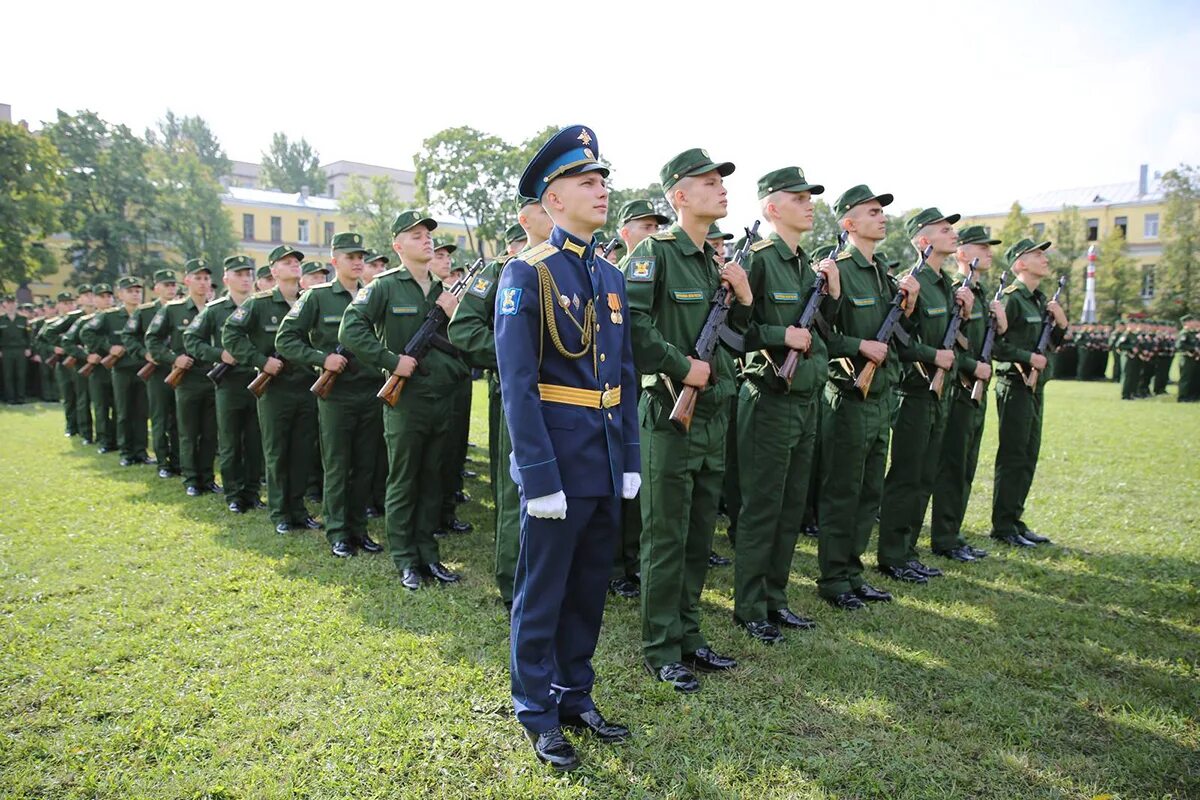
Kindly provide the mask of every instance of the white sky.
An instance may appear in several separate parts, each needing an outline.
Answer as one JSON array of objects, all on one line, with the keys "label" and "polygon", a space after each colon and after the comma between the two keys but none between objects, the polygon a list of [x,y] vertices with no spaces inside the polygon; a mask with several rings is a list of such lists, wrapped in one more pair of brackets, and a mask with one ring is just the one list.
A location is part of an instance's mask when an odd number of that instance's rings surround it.
[{"label": "white sky", "polygon": [[213,1],[198,4],[61,2],[8,4],[3,14],[6,29],[0,99],[36,127],[56,111],[88,108],[141,132],[169,109],[206,118],[233,159],[257,161],[276,129],[309,139],[325,162],[342,159],[409,168],[422,139],[445,127],[466,124],[517,142],[549,123],[593,126],[618,186],[645,185],[668,157],[697,145],[739,167],[729,179],[731,216],[722,226],[735,231],[756,216],[755,181],[765,171],[795,163],[828,188],[827,200],[859,181],[895,195],[898,210],[932,205],[965,213],[1004,209],[1017,196],[1045,190],[1135,180],[1140,162],[1158,170],[1200,161],[1200,4],[1195,2],[1011,1],[677,3],[667,2],[377,3],[264,3]]}]

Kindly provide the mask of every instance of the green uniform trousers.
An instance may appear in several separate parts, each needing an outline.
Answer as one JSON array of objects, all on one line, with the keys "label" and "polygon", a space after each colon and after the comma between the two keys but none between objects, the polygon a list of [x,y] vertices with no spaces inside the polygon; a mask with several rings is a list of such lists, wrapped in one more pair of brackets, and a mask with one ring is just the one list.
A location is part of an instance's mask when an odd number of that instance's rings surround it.
[{"label": "green uniform trousers", "polygon": [[314,438],[311,444],[312,453],[309,458],[309,468],[305,494],[315,498],[323,496],[324,473],[322,443],[319,436]]},{"label": "green uniform trousers", "polygon": [[262,442],[256,399],[245,387],[253,378],[246,380],[230,375],[215,391],[215,401],[218,436],[218,460],[226,502],[238,502],[252,507],[260,498],[260,488],[264,465]]},{"label": "green uniform trousers", "polygon": [[1120,383],[1122,379],[1122,367],[1125,357],[1114,350],[1112,354],[1113,367],[1112,374],[1112,381]]},{"label": "green uniform trousers", "polygon": [[323,487],[323,515],[327,540],[331,545],[340,542],[355,543],[367,535],[366,508],[371,503],[378,444],[383,428],[382,406],[369,383],[364,389],[359,386],[335,386],[327,399],[318,399],[317,404],[324,478]]},{"label": "green uniform trousers", "polygon": [[496,534],[495,539],[495,577],[503,602],[510,607],[513,600],[515,574],[520,548],[521,525],[520,520],[520,492],[508,468],[510,454],[512,450],[511,439],[502,405],[499,409],[497,444],[498,463],[495,469]]},{"label": "green uniform trousers", "polygon": [[463,470],[466,458],[469,434],[471,405],[473,385],[468,376],[457,385],[448,398],[448,407],[449,425],[445,456],[443,464],[443,496],[439,522],[439,526],[447,525],[456,518],[456,502],[455,495],[464,488]]},{"label": "green uniform trousers", "polygon": [[992,520],[992,536],[1019,534],[1026,528],[1022,519],[1027,497],[1031,487],[1039,455],[1042,423],[1043,395],[1041,391],[1033,392],[1019,379],[1010,380],[1002,379],[997,381],[996,394],[998,421],[998,447],[995,460]]},{"label": "green uniform trousers", "polygon": [[442,486],[450,422],[439,398],[428,398],[410,390],[403,393],[395,406],[384,409],[384,436],[389,455],[389,476],[385,510],[385,527],[389,551],[398,569],[415,568],[440,561],[438,542],[433,535],[439,524],[442,502]]},{"label": "green uniform trousers", "polygon": [[25,356],[25,348],[4,348],[0,353],[0,362],[3,366],[3,384],[5,401],[9,403],[23,402],[26,398],[27,378],[27,360]]},{"label": "green uniform trousers", "polygon": [[741,386],[737,416],[737,445],[740,460],[740,495],[742,502],[735,545],[734,576],[734,619],[742,623],[768,620],[768,613],[787,608],[787,589],[795,547],[801,524],[800,514],[807,496],[816,438],[818,396],[783,393],[761,389],[751,380]]},{"label": "green uniform trousers", "polygon": [[174,391],[163,381],[170,371],[168,366],[159,366],[145,383],[150,416],[153,447],[158,466],[174,472],[180,471],[180,445]]},{"label": "green uniform trousers", "polygon": [[826,415],[827,405],[819,394],[818,399],[814,407],[814,413],[816,417],[816,426],[814,450],[808,488],[801,522],[803,527],[819,525],[818,504],[822,477],[828,469],[826,451],[822,444],[824,419]]},{"label": "green uniform trousers", "polygon": [[180,463],[185,486],[202,488],[214,482],[214,463],[217,446],[217,432],[215,398],[215,387],[201,375],[199,380],[187,376],[175,390],[176,409],[180,438]]},{"label": "green uniform trousers", "polygon": [[44,361],[38,365],[40,375],[41,395],[42,400],[48,402],[56,402],[59,398],[58,386],[55,372],[55,368],[47,366]]},{"label": "green uniform trousers", "polygon": [[77,401],[73,376],[73,371],[60,364],[54,368],[59,394],[61,398],[65,421],[65,433],[69,435],[78,435],[80,431],[76,405]]},{"label": "green uniform trousers", "polygon": [[93,408],[95,440],[100,446],[115,450],[118,446],[115,402],[111,372],[98,364],[89,377],[89,392]]},{"label": "green uniform trousers", "polygon": [[1154,358],[1149,359],[1140,363],[1140,370],[1138,392],[1138,397],[1149,397],[1151,394],[1151,388],[1154,375]]},{"label": "green uniform trousers", "polygon": [[[884,480],[878,541],[878,564],[902,568],[908,561],[918,559],[917,543],[932,493],[941,456],[941,447],[947,421],[950,392],[943,392],[942,398],[918,395],[900,396],[892,431],[890,464]],[[952,549],[955,545],[952,540],[931,542],[935,550]]]},{"label": "green uniform trousers", "polygon": [[1138,387],[1140,382],[1141,362],[1137,357],[1130,355],[1122,356],[1121,399],[1134,399],[1138,393]]},{"label": "green uniform trousers", "polygon": [[308,515],[304,500],[316,450],[313,442],[317,437],[317,419],[316,398],[304,387],[270,386],[258,401],[258,415],[262,436],[262,445],[266,466],[269,514],[273,524],[301,525]]},{"label": "green uniform trousers", "polygon": [[820,533],[818,541],[818,557],[820,572],[818,591],[822,597],[830,598],[858,588],[863,584],[861,558],[867,547],[882,493],[886,457],[891,426],[892,392],[864,401],[857,393],[842,394],[827,385],[822,421],[822,446],[828,467],[824,474],[819,502]]},{"label": "green uniform trousers", "polygon": [[679,434],[669,422],[671,404],[646,391],[639,400],[642,468],[641,596],[643,655],[654,670],[708,645],[700,630],[700,597],[703,590],[725,470],[725,451],[728,423],[728,403],[724,402],[707,417],[696,415],[687,434]]},{"label": "green uniform trousers", "polygon": [[94,433],[91,400],[88,377],[80,375],[75,368],[69,371],[74,389],[76,422],[77,431],[82,438],[94,441]]},{"label": "green uniform trousers", "polygon": [[148,444],[147,428],[148,408],[146,386],[136,375],[136,369],[114,369],[111,376],[116,413],[117,442],[121,457],[129,459],[146,457]]},{"label": "green uniform trousers", "polygon": [[1153,361],[1153,393],[1156,395],[1166,394],[1169,381],[1169,375],[1171,363],[1173,356],[1165,355],[1157,355]]},{"label": "green uniform trousers", "polygon": [[[738,427],[737,420],[739,396],[735,395],[731,400],[726,440],[726,467],[722,487],[722,497],[718,507],[724,509],[729,521],[727,536],[731,545],[736,545],[736,540],[739,517],[742,506],[738,449]],[[738,380],[739,392],[742,382]]]},{"label": "green uniform trousers", "polygon": [[950,390],[953,394],[941,451],[941,457],[933,491],[933,506],[931,522],[931,538],[934,543],[943,542],[937,549],[951,549],[968,544],[961,531],[973,483],[987,412],[987,395],[985,391],[977,408],[969,401],[970,391],[956,384]]},{"label": "green uniform trousers", "polygon": [[1179,366],[1179,388],[1177,402],[1192,402],[1200,400],[1200,360],[1181,355]]}]

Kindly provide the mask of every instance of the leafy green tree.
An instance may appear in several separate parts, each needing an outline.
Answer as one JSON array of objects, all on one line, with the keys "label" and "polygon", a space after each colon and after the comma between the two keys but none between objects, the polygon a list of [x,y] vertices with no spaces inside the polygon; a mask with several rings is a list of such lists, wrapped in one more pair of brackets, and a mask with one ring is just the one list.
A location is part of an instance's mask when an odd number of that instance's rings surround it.
[{"label": "leafy green tree", "polygon": [[1133,260],[1128,254],[1126,239],[1115,225],[1099,244],[1096,286],[1098,315],[1102,321],[1113,322],[1130,311],[1141,310],[1140,293],[1140,278]]},{"label": "leafy green tree", "polygon": [[70,283],[111,281],[134,265],[144,263],[155,242],[157,192],[147,170],[148,145],[126,126],[110,124],[90,110],[71,115],[59,110],[55,121],[46,126],[45,134],[61,154],[65,167],[66,194],[62,210],[62,223],[73,240],[66,253],[76,269]]},{"label": "leafy green tree", "polygon": [[[204,160],[198,151],[196,142],[186,137],[173,137],[152,148],[148,155],[151,179],[157,191],[154,209],[156,230],[161,241],[179,251],[184,258],[203,257],[215,265],[234,252],[236,246],[232,222],[222,202],[222,187],[215,172]],[[148,276],[161,264],[148,260],[139,266],[144,275]]]},{"label": "leafy green tree", "polygon": [[[1081,261],[1087,249],[1084,221],[1077,207],[1064,206],[1051,224],[1048,238],[1052,241],[1053,245],[1047,254],[1055,280],[1066,274],[1069,279],[1061,298],[1063,309],[1069,309],[1071,297],[1077,292],[1079,296],[1083,295],[1086,277],[1086,261]],[[1076,263],[1080,263],[1080,270],[1074,270]]]},{"label": "leafy green tree", "polygon": [[895,272],[902,272],[915,265],[918,259],[918,253],[912,244],[905,227],[905,219],[913,212],[907,212],[900,216],[887,216],[886,238],[877,246],[877,253],[898,265]]},{"label": "leafy green tree", "polygon": [[813,229],[801,236],[801,247],[810,255],[819,247],[834,244],[841,230],[837,223],[837,219],[831,206],[822,199],[816,198],[813,204]]},{"label": "leafy green tree", "polygon": [[352,175],[338,201],[340,209],[354,229],[363,235],[366,246],[392,258],[392,235],[390,229],[391,222],[403,208],[391,182],[386,176],[374,176],[367,178]]},{"label": "leafy green tree", "polygon": [[1162,222],[1163,254],[1155,275],[1155,310],[1157,314],[1177,319],[1183,315],[1200,313],[1200,194],[1200,169],[1194,166],[1182,165],[1163,175],[1166,198],[1166,206]]},{"label": "leafy green tree", "polygon": [[168,151],[174,151],[185,143],[190,143],[199,160],[218,178],[229,174],[232,165],[219,141],[204,119],[198,116],[177,117],[169,108],[164,118],[157,123],[157,130],[148,129],[146,133],[146,141],[153,146],[159,146]]},{"label": "leafy green tree", "polygon": [[[1001,240],[1000,253],[1023,238],[1034,238],[1035,234],[1029,217],[1024,213],[1020,203],[1014,201],[1007,217],[998,235],[992,236]],[[997,260],[1002,267],[1009,266],[1001,254]]]},{"label": "leafy green tree", "polygon": [[284,132],[276,132],[273,136],[270,149],[262,154],[261,169],[261,179],[264,186],[292,193],[300,192],[305,187],[316,194],[324,190],[326,180],[325,174],[320,166],[319,155],[304,138],[292,143]]},{"label": "leafy green tree", "polygon": [[53,143],[46,137],[33,135],[23,126],[0,121],[0,219],[4,220],[0,228],[0,288],[8,292],[32,279],[55,271],[57,266],[53,254],[41,242],[57,231],[65,184],[60,156]]},{"label": "leafy green tree", "polygon": [[416,198],[418,203],[462,219],[467,226],[468,250],[479,252],[483,242],[491,243],[493,252],[503,248],[503,231],[515,217],[516,185],[521,170],[516,166],[520,160],[513,147],[502,139],[466,126],[441,130],[422,142],[422,148],[414,157],[416,172]]}]

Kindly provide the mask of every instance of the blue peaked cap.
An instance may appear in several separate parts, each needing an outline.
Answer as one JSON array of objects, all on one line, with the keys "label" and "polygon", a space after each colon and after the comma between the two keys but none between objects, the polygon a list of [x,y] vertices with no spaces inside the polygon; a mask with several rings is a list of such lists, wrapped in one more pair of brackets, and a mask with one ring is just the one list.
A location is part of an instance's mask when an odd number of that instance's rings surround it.
[{"label": "blue peaked cap", "polygon": [[522,196],[540,199],[549,183],[559,177],[597,171],[607,177],[610,170],[598,161],[599,150],[596,136],[589,127],[581,125],[572,125],[561,130],[549,139],[539,150],[526,167],[520,178],[518,189]]}]

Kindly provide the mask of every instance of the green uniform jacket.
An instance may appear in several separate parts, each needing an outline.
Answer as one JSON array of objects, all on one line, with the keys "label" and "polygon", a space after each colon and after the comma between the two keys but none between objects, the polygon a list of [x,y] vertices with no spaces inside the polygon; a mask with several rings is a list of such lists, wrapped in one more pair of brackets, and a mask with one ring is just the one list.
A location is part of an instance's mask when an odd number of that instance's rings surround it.
[{"label": "green uniform jacket", "polygon": [[145,339],[145,334],[151,322],[162,306],[161,302],[156,300],[138,305],[134,314],[130,315],[120,337],[121,342],[128,350],[122,361],[129,360],[136,363],[139,369],[146,363],[145,357],[147,350]]},{"label": "green uniform jacket", "polygon": [[[659,374],[669,377],[676,392],[681,391],[690,367],[688,356],[695,355],[695,342],[701,332],[710,309],[710,302],[720,282],[714,249],[706,243],[699,249],[679,225],[674,225],[667,231],[651,235],[638,244],[627,261],[625,269],[634,361],[644,387],[663,393],[665,388]],[[722,346],[717,348],[712,361],[712,385],[699,395],[696,408],[710,412],[718,406],[728,407],[728,400],[737,393],[737,368],[733,356]],[[727,318],[728,327],[740,333],[745,332],[753,311],[734,299]]]},{"label": "green uniform jacket", "polygon": [[[292,308],[278,287],[272,290],[256,293],[229,315],[224,324],[221,335],[224,348],[230,352],[238,362],[261,370],[267,360],[276,350],[275,340],[282,322]],[[285,363],[284,370],[271,382],[292,389],[308,389],[313,379],[312,371],[301,364]]]},{"label": "green uniform jacket", "polygon": [[[315,285],[303,294],[282,320],[275,341],[276,350],[291,364],[303,364],[318,370],[322,369],[326,358],[339,345],[338,332],[346,309],[362,286],[358,285],[354,293],[350,292],[338,281]],[[379,372],[362,365],[355,356],[337,380],[336,387],[354,387],[358,392],[378,390]]]},{"label": "green uniform jacket", "polygon": [[[168,302],[160,308],[149,324],[145,339],[146,346],[156,362],[165,365],[171,365],[180,354],[187,354],[183,341],[183,334],[203,309],[197,306],[190,296]],[[184,376],[184,383],[208,382],[205,376],[212,364],[207,361],[193,355],[194,363]]]},{"label": "green uniform jacket", "polygon": [[[890,309],[890,303],[897,290],[897,280],[888,274],[886,262],[876,253],[870,262],[854,245],[849,245],[837,258],[842,296],[834,317],[828,320],[832,329],[828,341],[829,361],[829,380],[841,391],[858,393],[853,388],[854,373],[853,366],[859,358],[858,349],[862,340],[873,340]],[[899,358],[890,354],[877,370],[869,390],[868,399],[886,397],[897,383],[900,375]],[[915,324],[911,318],[901,314],[901,325],[910,332]],[[893,338],[890,349],[896,353],[897,341]]]},{"label": "green uniform jacket", "polygon": [[482,369],[497,370],[494,334],[496,288],[504,266],[513,257],[505,256],[489,263],[479,274],[461,298],[460,303],[448,328],[449,339],[462,352],[469,366]]},{"label": "green uniform jacket", "polygon": [[[901,375],[899,390],[902,395],[926,395],[929,391],[929,382],[936,368],[935,358],[952,315],[958,311],[953,294],[954,288],[951,276],[944,270],[938,273],[926,265],[916,277],[921,287],[916,308],[910,318],[913,323],[910,342],[906,345],[897,341],[901,364]],[[952,262],[944,262],[943,267],[950,266]]]},{"label": "green uniform jacket", "polygon": [[[80,332],[80,339],[87,353],[106,356],[113,345],[122,344],[121,333],[128,321],[129,315],[124,306],[123,305],[97,313],[92,319]],[[116,362],[114,369],[135,371],[141,367],[141,363],[130,358],[128,352]]]},{"label": "green uniform jacket", "polygon": [[[974,373],[982,353],[982,349],[987,330],[991,293],[978,274],[972,289],[975,299],[971,314],[961,325],[960,332],[968,341],[968,347],[958,352],[956,364],[966,387],[970,385],[974,378]],[[957,290],[965,280],[965,274],[959,273],[952,278],[953,289]]]},{"label": "green uniform jacket", "polygon": [[28,318],[18,313],[11,319],[5,314],[0,314],[0,349],[29,349],[32,343],[31,328]]},{"label": "green uniform jacket", "polygon": [[[371,369],[393,372],[406,345],[422,323],[443,290],[442,284],[434,278],[427,296],[405,266],[401,266],[378,274],[372,283],[360,290],[346,310],[339,330],[338,339]],[[421,359],[419,368],[406,382],[405,390],[430,399],[444,397],[469,374],[469,369],[462,360],[434,347]]]},{"label": "green uniform jacket", "polygon": [[96,314],[87,314],[75,318],[60,340],[60,345],[65,351],[64,359],[69,356],[73,356],[78,362],[75,367],[76,371],[81,367],[86,359],[87,353],[82,344],[80,337],[83,327],[89,323],[94,318]]},{"label": "green uniform jacket", "polygon": [[[228,349],[223,346],[222,335],[224,322],[239,308],[227,294],[211,302],[198,314],[183,333],[183,344],[185,352],[197,359],[214,364],[220,363],[222,352]],[[247,386],[254,378],[254,370],[239,358],[239,363],[228,371],[222,381],[222,387],[231,386]]]},{"label": "green uniform jacket", "polygon": [[[812,342],[807,358],[800,357],[790,387],[775,373],[790,351],[783,343],[787,329],[798,320],[815,282],[816,274],[811,268],[809,259],[802,249],[791,250],[777,233],[771,233],[769,237],[752,245],[747,270],[754,297],[752,318],[746,333],[746,364],[742,375],[774,390],[806,396],[823,388],[827,379],[828,361],[827,345],[814,324],[812,331]],[[840,301],[826,295],[820,306],[820,313],[829,321],[835,314]]]},{"label": "green uniform jacket", "polygon": [[47,356],[52,355],[56,347],[62,347],[62,338],[74,323],[83,313],[81,309],[75,309],[62,316],[50,319],[43,327],[39,335],[40,340],[47,345]]},{"label": "green uniform jacket", "polygon": [[[1048,300],[1040,290],[1032,291],[1023,283],[1018,280],[1004,290],[1004,305],[1008,326],[1004,335],[997,337],[994,347],[997,376],[1006,376],[1011,379],[1019,377],[1018,364],[1028,366],[1041,334],[1043,316]],[[1055,327],[1050,344],[1050,350],[1057,348],[1063,341],[1066,330]],[[1050,377],[1049,370],[1044,370],[1039,379],[1039,390]]]}]

